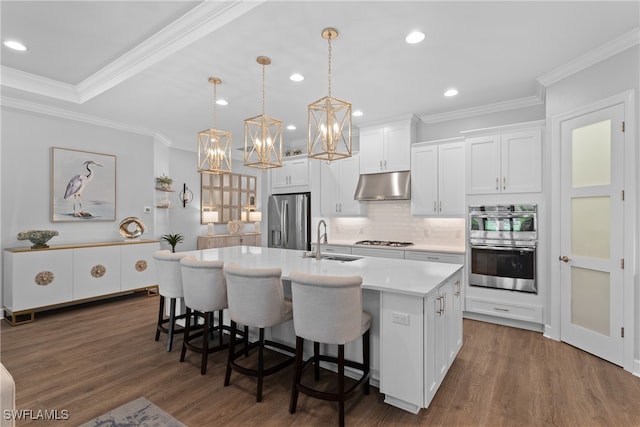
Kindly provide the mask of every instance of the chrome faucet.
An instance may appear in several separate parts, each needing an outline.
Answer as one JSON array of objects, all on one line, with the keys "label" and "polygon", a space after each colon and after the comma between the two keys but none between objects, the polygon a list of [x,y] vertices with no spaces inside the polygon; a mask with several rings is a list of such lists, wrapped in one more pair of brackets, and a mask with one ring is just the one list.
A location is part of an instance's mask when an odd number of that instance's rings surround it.
[{"label": "chrome faucet", "polygon": [[[316,255],[316,259],[319,260],[321,259],[321,242],[320,240],[322,236],[323,238],[323,243],[327,245],[327,227],[326,223],[324,219],[321,219],[318,224],[317,231],[317,240]],[[324,224],[324,233],[321,237],[320,230],[320,226]]]}]

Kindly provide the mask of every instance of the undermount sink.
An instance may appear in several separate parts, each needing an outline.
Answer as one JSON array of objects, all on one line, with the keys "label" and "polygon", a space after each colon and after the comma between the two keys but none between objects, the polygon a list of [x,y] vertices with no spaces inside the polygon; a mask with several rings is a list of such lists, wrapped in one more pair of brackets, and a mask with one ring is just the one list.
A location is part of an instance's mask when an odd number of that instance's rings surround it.
[{"label": "undermount sink", "polygon": [[321,254],[322,259],[332,260],[344,262],[348,262],[358,260],[362,258],[363,257],[352,256],[337,254]]},{"label": "undermount sink", "polygon": [[[321,258],[323,259],[344,262],[348,262],[357,260],[362,259],[362,257],[339,254],[321,253]],[[303,258],[316,259],[316,252],[306,252],[302,256]]]}]

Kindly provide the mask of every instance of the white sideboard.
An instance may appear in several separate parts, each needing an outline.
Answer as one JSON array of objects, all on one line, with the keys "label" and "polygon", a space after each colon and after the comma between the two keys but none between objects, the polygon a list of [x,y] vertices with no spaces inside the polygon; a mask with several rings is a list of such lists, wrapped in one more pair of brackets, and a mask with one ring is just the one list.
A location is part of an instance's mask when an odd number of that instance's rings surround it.
[{"label": "white sideboard", "polygon": [[244,245],[245,246],[261,246],[261,233],[242,233],[238,234],[234,234],[214,235],[210,236],[206,235],[197,237],[197,250],[206,249],[219,248],[223,247]]},{"label": "white sideboard", "polygon": [[152,253],[160,249],[159,242],[152,239],[128,242],[114,242],[53,246],[44,249],[14,248],[4,250],[4,284],[3,295],[5,318],[13,325],[34,321],[36,311],[42,311],[63,304],[84,302],[90,300],[135,291],[148,291],[157,290],[155,266]]}]

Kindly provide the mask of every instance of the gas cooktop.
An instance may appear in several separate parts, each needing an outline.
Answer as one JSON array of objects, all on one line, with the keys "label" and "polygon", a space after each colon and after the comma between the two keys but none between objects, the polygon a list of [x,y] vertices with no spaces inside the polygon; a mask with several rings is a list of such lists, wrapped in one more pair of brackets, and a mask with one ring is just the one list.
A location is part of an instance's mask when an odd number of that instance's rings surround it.
[{"label": "gas cooktop", "polygon": [[413,245],[413,243],[411,242],[386,241],[372,240],[364,240],[362,241],[358,241],[354,243],[358,245],[375,246],[400,247],[404,247]]}]

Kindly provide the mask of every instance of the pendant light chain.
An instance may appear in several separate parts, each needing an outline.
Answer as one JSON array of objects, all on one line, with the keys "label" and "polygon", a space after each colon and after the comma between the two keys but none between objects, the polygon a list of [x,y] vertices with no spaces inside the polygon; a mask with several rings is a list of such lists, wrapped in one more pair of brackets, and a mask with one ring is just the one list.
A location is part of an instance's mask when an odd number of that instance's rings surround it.
[{"label": "pendant light chain", "polygon": [[267,65],[263,63],[262,66],[262,114],[264,117],[265,113],[265,65]]},{"label": "pendant light chain", "polygon": [[331,71],[332,51],[332,47],[331,42],[332,38],[330,35],[328,38],[328,93],[329,99],[331,96]]},{"label": "pendant light chain", "polygon": [[216,129],[216,110],[217,90],[217,85],[214,81],[213,83],[213,117],[212,115],[213,121],[213,128]]}]

